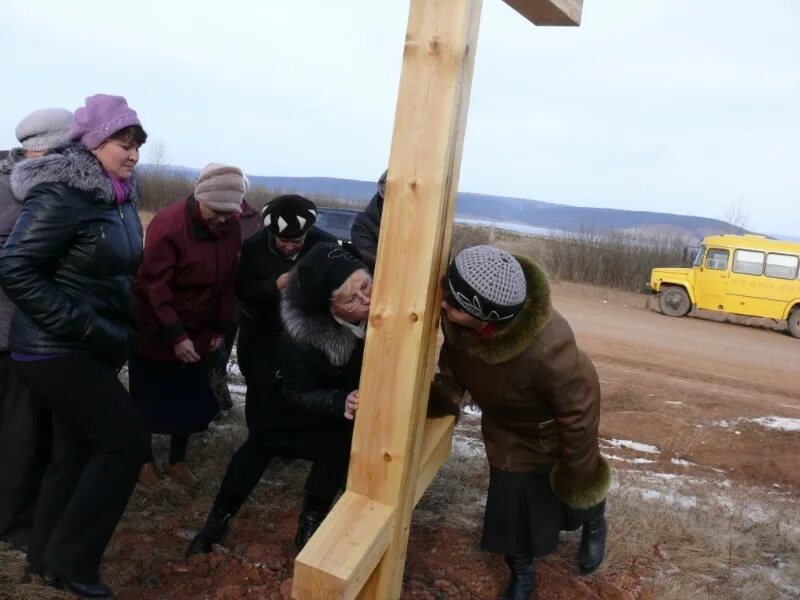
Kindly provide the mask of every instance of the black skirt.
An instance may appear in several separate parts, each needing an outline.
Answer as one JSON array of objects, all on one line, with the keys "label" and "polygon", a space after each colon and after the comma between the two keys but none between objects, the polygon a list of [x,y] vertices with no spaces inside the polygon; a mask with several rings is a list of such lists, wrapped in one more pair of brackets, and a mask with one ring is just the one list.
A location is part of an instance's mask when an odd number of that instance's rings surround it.
[{"label": "black skirt", "polygon": [[210,364],[206,359],[188,365],[152,360],[136,354],[129,361],[129,370],[130,392],[143,414],[152,433],[178,435],[185,435],[206,430],[210,422],[219,410],[219,406],[211,386],[210,375]]},{"label": "black skirt", "polygon": [[571,509],[556,496],[550,485],[549,476],[552,466],[547,466],[540,470],[529,472],[511,472],[490,467],[490,479],[485,513],[482,546],[488,551],[505,555],[521,554],[535,556],[542,556],[552,553],[558,545],[560,530],[571,531],[581,526],[586,518],[585,511]]}]

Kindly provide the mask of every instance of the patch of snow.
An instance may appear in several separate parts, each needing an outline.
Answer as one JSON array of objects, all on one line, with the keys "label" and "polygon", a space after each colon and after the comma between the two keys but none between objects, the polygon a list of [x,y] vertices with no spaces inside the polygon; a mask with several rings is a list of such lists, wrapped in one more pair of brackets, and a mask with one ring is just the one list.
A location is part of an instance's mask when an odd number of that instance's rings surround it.
[{"label": "patch of snow", "polygon": [[626,462],[634,464],[652,464],[656,462],[656,461],[644,458],[638,458],[640,457],[633,458],[629,458],[612,455],[604,453],[601,453],[605,458],[618,461]]},{"label": "patch of snow", "polygon": [[663,502],[679,506],[683,508],[695,508],[698,500],[696,496],[688,496],[676,493],[672,491],[667,492],[663,492],[655,490],[640,490],[640,493],[643,499],[647,501],[654,501]]},{"label": "patch of snow", "polygon": [[659,450],[656,446],[628,440],[621,440],[613,439],[609,440],[605,439],[601,439],[601,441],[610,446],[618,448],[626,448],[634,451],[648,453],[658,454]]},{"label": "patch of snow", "polygon": [[469,457],[481,457],[485,456],[485,450],[484,445],[481,439],[468,437],[457,434],[453,436],[453,453],[460,456]]},{"label": "patch of snow", "polygon": [[243,395],[246,393],[247,387],[246,385],[234,384],[228,384],[229,391],[233,394],[238,394]]},{"label": "patch of snow", "polygon": [[232,361],[228,364],[227,368],[228,372],[229,373],[235,376],[242,377],[244,377],[243,376],[239,367],[238,363]]},{"label": "patch of snow", "polygon": [[698,466],[697,464],[686,460],[672,458],[671,460],[670,458],[670,463],[675,465],[688,467],[691,466]]},{"label": "patch of snow", "polygon": [[665,401],[665,404],[674,405],[680,405],[684,403],[681,401],[671,401],[667,400],[669,401]]},{"label": "patch of snow", "polygon": [[481,416],[482,414],[481,409],[477,405],[470,404],[463,406],[463,412],[470,415],[475,416]]},{"label": "patch of snow", "polygon": [[[717,421],[711,422],[711,425],[724,428],[729,428],[744,423],[755,423],[766,429],[779,430],[793,432],[800,431],[800,419],[775,416],[765,416],[767,417],[747,418],[743,417],[735,419]],[[735,435],[740,435],[741,431],[735,431]]]},{"label": "patch of snow", "polygon": [[774,416],[769,416],[752,419],[752,421],[757,423],[767,429],[774,429],[786,431],[800,431],[800,419]]}]

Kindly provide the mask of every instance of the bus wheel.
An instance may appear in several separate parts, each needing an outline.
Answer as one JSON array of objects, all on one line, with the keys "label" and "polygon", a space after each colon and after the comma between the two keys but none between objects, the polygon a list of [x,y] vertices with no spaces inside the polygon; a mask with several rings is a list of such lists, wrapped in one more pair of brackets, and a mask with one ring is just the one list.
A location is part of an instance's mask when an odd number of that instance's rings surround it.
[{"label": "bus wheel", "polygon": [[665,315],[673,317],[681,317],[686,315],[691,309],[691,302],[689,297],[684,288],[676,286],[668,286],[661,291],[659,299],[659,305],[661,312]]},{"label": "bus wheel", "polygon": [[796,338],[800,338],[800,307],[795,307],[791,312],[788,319],[788,323],[789,333]]}]

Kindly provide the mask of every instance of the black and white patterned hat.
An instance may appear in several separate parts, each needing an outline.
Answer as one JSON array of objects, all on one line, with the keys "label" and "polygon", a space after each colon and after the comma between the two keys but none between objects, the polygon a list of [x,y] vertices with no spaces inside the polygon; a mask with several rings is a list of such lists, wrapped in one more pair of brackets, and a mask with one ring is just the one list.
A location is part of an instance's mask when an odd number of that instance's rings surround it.
[{"label": "black and white patterned hat", "polygon": [[446,298],[451,306],[462,309],[480,320],[490,322],[502,322],[512,319],[522,307],[526,299],[526,282],[524,273],[520,264],[510,253],[489,246],[481,245],[464,249],[456,257],[449,266],[446,278],[447,283]]},{"label": "black and white patterned hat", "polygon": [[310,200],[302,196],[293,194],[278,196],[265,205],[262,211],[262,216],[265,227],[271,231],[276,237],[291,239],[300,237],[315,223],[317,216],[316,205]]}]

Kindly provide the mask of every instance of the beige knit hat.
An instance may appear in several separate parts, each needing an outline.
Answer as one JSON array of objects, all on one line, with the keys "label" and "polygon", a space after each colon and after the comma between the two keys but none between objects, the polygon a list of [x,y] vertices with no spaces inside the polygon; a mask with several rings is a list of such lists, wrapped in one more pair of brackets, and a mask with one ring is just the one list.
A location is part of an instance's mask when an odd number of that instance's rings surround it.
[{"label": "beige knit hat", "polygon": [[247,190],[244,173],[238,167],[216,163],[210,163],[202,171],[198,177],[194,189],[194,195],[197,201],[214,210],[241,213],[241,205]]}]

